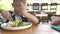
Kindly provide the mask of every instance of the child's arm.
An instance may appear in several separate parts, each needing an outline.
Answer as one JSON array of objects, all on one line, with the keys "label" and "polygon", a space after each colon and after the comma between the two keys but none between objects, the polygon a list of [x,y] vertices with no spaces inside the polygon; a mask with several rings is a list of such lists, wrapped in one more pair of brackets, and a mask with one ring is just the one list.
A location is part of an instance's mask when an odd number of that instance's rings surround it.
[{"label": "child's arm", "polygon": [[10,13],[6,10],[2,9],[0,9],[0,12],[4,18],[9,20],[13,20],[13,18],[12,18]]},{"label": "child's arm", "polygon": [[23,15],[31,21],[32,23],[37,24],[39,23],[39,21],[36,17],[29,13],[24,13]]}]

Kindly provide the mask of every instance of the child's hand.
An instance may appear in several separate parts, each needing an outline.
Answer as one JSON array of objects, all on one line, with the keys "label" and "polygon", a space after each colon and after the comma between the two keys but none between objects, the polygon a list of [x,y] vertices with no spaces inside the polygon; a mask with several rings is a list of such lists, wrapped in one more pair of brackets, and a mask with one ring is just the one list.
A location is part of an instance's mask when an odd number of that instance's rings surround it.
[{"label": "child's hand", "polygon": [[13,17],[12,19],[11,15],[8,11],[4,10],[2,10],[1,13],[3,17],[9,20],[13,20]]}]

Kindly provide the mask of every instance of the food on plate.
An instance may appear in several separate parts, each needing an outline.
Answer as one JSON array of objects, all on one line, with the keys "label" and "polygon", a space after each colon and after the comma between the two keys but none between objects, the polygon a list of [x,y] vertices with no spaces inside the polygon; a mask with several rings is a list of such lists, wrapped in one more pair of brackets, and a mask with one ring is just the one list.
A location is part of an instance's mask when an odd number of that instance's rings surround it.
[{"label": "food on plate", "polygon": [[[16,19],[15,21],[9,21],[7,25],[9,27],[14,27],[25,26],[29,25],[29,23],[25,23],[27,22],[23,23],[19,20]],[[21,23],[22,23],[22,24],[21,25]]]},{"label": "food on plate", "polygon": [[9,21],[6,26],[11,27],[15,27],[15,26],[14,22],[11,22]]},{"label": "food on plate", "polygon": [[9,21],[7,24],[7,26],[12,27],[18,27],[18,26],[20,22],[21,21],[16,19],[15,21]]},{"label": "food on plate", "polygon": [[21,23],[19,19],[18,21],[17,18],[14,23],[16,28],[17,26],[18,28],[19,23]]},{"label": "food on plate", "polygon": [[21,24],[24,26],[30,25],[27,23],[23,23],[25,24]]}]

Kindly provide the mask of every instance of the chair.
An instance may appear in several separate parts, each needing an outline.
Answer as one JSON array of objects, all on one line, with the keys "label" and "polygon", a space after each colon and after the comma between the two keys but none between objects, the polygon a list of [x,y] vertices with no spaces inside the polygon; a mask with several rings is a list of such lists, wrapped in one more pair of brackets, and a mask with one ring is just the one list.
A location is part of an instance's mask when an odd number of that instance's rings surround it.
[{"label": "chair", "polygon": [[51,24],[55,26],[60,25],[60,16],[53,16],[51,17],[52,23]]},{"label": "chair", "polygon": [[42,5],[41,10],[47,12],[48,12],[48,3],[42,3],[41,7]]},{"label": "chair", "polygon": [[45,20],[46,21],[47,21],[48,24],[48,14],[37,14],[35,15],[41,17],[38,19],[40,19],[43,24]]},{"label": "chair", "polygon": [[39,7],[39,3],[33,3],[33,11],[39,11],[37,12],[36,13],[36,14],[40,14]]},{"label": "chair", "polygon": [[57,3],[51,3],[50,6],[50,12],[56,12],[57,10]]},{"label": "chair", "polygon": [[33,3],[33,10],[39,10],[39,3]]}]

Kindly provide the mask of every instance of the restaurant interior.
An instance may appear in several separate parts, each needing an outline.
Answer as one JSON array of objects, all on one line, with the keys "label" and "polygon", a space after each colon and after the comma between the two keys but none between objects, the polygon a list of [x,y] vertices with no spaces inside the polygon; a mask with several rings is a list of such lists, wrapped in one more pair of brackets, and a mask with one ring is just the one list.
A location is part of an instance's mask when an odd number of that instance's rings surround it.
[{"label": "restaurant interior", "polygon": [[[27,6],[26,6],[26,11],[36,17],[39,21],[40,22],[38,25],[33,25],[32,23],[30,23],[30,20],[28,19],[28,22],[23,24],[24,26],[23,27],[22,26],[19,26],[19,27],[8,27],[9,25],[7,27],[5,26],[7,23],[5,23],[5,21],[6,19],[2,18],[2,15],[0,14],[0,34],[60,34],[60,0],[26,0]],[[14,13],[14,9],[11,4],[13,3],[13,0],[0,0],[0,9],[4,9],[4,10],[7,10],[11,12]],[[26,19],[26,17],[25,16],[23,16],[24,18],[23,19]],[[15,22],[20,22],[17,20]],[[24,20],[25,23],[27,20]],[[17,23],[14,24],[16,25]],[[19,17],[16,17],[19,18]],[[26,24],[28,24],[26,25]],[[20,20],[21,21],[21,20]],[[5,24],[4,23],[5,23]],[[24,24],[25,24],[25,25]],[[28,25],[28,26],[27,26]],[[16,32],[16,33],[15,33]]]}]

